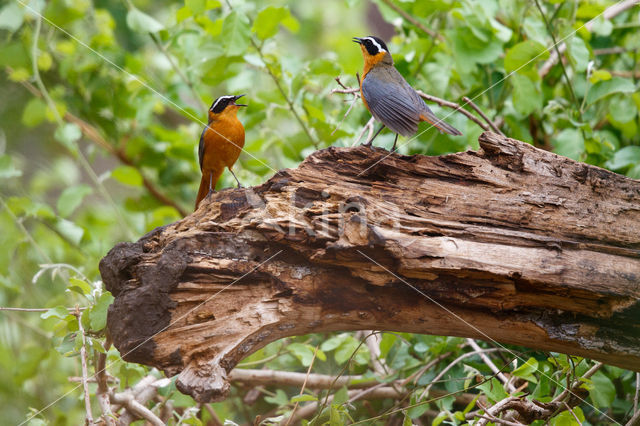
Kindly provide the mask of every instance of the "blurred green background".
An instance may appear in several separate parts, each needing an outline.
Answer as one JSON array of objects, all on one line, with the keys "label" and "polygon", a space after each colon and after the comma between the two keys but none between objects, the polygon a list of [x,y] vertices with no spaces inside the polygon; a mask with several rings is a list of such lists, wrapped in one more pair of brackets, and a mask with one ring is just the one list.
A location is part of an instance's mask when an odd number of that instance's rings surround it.
[{"label": "blurred green background", "polygon": [[[386,40],[398,69],[416,89],[463,105],[462,96],[470,97],[510,136],[575,159],[640,178],[639,93],[640,10],[635,6],[606,21],[600,14],[615,2],[607,0],[541,1],[543,16],[533,0],[452,1],[366,0],[285,1],[149,0],[3,0],[0,9],[0,306],[24,308],[88,307],[83,317],[91,352],[105,339],[102,330],[110,295],[102,291],[97,263],[116,242],[136,240],[151,229],[177,220],[192,210],[199,181],[197,146],[209,105],[220,95],[245,93],[249,106],[238,114],[246,129],[246,146],[234,170],[244,185],[260,184],[281,168],[294,167],[317,148],[352,145],[371,116],[358,100],[341,124],[353,96],[333,93],[338,75],[346,86],[357,87],[355,75],[363,66],[359,47],[350,41],[353,36],[377,35]],[[45,312],[0,311],[0,411],[5,424],[19,423],[61,396],[60,400],[29,422],[79,425],[84,414],[80,391],[67,377],[79,375],[77,319],[60,308]],[[464,137],[448,137],[423,124],[416,139],[399,139],[402,153],[435,155],[476,148],[480,127],[459,113],[430,104],[435,113],[463,132]],[[452,357],[440,361],[445,365],[465,349],[458,338],[385,335],[401,376],[449,350]],[[588,401],[620,421],[629,415],[634,374],[608,367],[597,374],[602,392]],[[266,367],[305,371],[311,350],[328,336],[305,336],[271,344],[251,359],[278,354]],[[228,402],[214,405],[219,415],[241,423],[271,409],[292,410],[288,399],[300,390],[279,390],[253,407],[240,409],[243,390],[239,388]],[[337,375],[357,346],[351,334],[340,334],[326,352],[343,350],[319,369]],[[147,369],[118,361],[108,370],[125,385],[134,383]],[[541,73],[554,39],[568,41],[563,63]],[[537,354],[535,374],[555,371],[560,379],[576,372]],[[446,421],[457,423],[452,410],[441,403],[431,406]],[[348,367],[362,373],[372,370],[367,355]],[[194,403],[172,390],[166,392],[181,408]],[[603,418],[591,406],[583,405],[588,424]],[[376,140],[376,145],[390,147],[394,136],[386,130]],[[364,420],[371,414],[357,404],[349,415]],[[234,186],[234,179],[226,172],[217,188]],[[556,391],[541,375],[535,383],[546,383],[546,396]],[[377,401],[373,411],[382,412],[385,403]],[[451,374],[468,375],[470,370],[454,369]],[[117,350],[110,350],[110,361],[119,360]],[[588,31],[582,24],[598,16]],[[446,386],[464,386],[461,381]]]}]

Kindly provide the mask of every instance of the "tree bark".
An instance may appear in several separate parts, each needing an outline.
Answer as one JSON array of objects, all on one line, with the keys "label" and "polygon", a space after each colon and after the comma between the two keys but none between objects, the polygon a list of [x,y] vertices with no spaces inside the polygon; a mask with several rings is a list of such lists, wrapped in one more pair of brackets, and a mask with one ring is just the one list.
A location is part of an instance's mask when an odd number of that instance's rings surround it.
[{"label": "tree bark", "polygon": [[108,331],[124,359],[162,368],[169,376],[179,373],[177,386],[200,401],[221,400],[229,392],[228,374],[239,361],[270,342],[286,336],[328,331],[369,329],[469,337],[582,356],[636,371],[640,370],[640,182],[491,133],[480,136],[480,150],[435,157],[398,155],[379,149],[334,147],[315,152],[296,169],[281,171],[260,187],[222,190],[203,201],[197,211],[176,223],[154,230],[135,243],[118,243],[99,264],[104,283],[116,298],[108,314]]}]

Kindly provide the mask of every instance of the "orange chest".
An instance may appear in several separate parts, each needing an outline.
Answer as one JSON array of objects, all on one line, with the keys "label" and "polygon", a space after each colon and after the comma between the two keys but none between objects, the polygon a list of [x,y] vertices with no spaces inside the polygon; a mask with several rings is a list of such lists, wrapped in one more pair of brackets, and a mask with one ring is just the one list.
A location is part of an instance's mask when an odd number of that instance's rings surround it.
[{"label": "orange chest", "polygon": [[371,67],[367,66],[369,64],[365,63],[365,67],[364,68],[362,77],[360,80],[360,90],[361,98],[365,107],[366,107],[369,112],[371,112],[367,101],[363,93],[362,89],[362,85],[364,81],[364,80],[371,69]]},{"label": "orange chest", "polygon": [[213,163],[222,163],[226,166],[233,165],[237,159],[244,145],[245,139],[244,127],[237,118],[230,120],[218,120],[209,124],[205,131],[204,138],[203,166],[207,167],[209,165],[213,166]]}]

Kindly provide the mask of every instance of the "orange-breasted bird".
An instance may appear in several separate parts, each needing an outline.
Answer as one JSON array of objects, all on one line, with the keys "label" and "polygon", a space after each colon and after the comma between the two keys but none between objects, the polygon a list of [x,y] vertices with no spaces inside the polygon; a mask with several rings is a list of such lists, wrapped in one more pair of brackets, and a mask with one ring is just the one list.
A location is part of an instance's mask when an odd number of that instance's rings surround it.
[{"label": "orange-breasted bird", "polygon": [[377,37],[370,36],[361,38],[356,37],[352,40],[360,45],[364,60],[364,67],[360,85],[361,97],[365,106],[377,121],[382,123],[381,127],[365,145],[370,146],[373,140],[385,126],[392,130],[396,135],[392,149],[395,150],[398,134],[409,136],[416,133],[419,122],[425,121],[431,124],[441,131],[453,135],[461,135],[462,133],[450,125],[436,117],[420,96],[406,81],[394,66],[393,60],[384,41]]},{"label": "orange-breasted bird", "polygon": [[197,208],[202,199],[212,192],[225,168],[228,168],[238,183],[238,187],[242,186],[231,168],[237,160],[244,146],[245,136],[244,127],[237,117],[237,112],[239,108],[247,105],[235,103],[242,95],[237,96],[221,96],[214,101],[208,111],[208,123],[201,134],[198,151],[200,168],[202,173],[201,181],[195,204]]}]

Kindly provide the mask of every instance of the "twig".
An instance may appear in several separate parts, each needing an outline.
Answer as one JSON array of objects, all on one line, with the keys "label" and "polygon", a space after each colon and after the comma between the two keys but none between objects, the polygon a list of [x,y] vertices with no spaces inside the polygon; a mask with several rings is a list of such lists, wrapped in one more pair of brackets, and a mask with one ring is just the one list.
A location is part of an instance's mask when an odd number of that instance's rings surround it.
[{"label": "twig", "polygon": [[161,419],[154,414],[154,413],[139,402],[129,393],[120,393],[111,395],[111,403],[118,404],[124,406],[127,410],[138,418],[142,418],[148,421],[155,426],[165,426]]},{"label": "twig", "polygon": [[633,49],[629,49],[622,47],[617,46],[615,47],[603,48],[597,49],[593,49],[593,52],[594,56],[609,55],[625,53],[632,50]]},{"label": "twig", "polygon": [[0,195],[0,203],[7,213],[12,219],[16,225],[23,233],[27,239],[33,246],[43,259],[49,263],[53,263],[51,259],[42,248],[36,241],[31,234],[27,229],[19,218],[15,216],[13,212],[6,203],[3,197]]},{"label": "twig", "polygon": [[490,415],[477,415],[476,417],[495,423],[502,424],[510,426],[526,426],[522,423],[517,422],[512,422],[498,418],[494,416]]},{"label": "twig", "polygon": [[480,357],[483,361],[491,370],[503,383],[507,389],[509,394],[514,393],[516,389],[509,381],[509,380],[496,366],[486,355],[486,354],[482,352],[482,348],[476,343],[474,339],[466,338],[467,342],[474,350]]},{"label": "twig", "polygon": [[79,329],[78,330],[81,335],[82,343],[80,348],[80,352],[82,375],[82,384],[84,393],[84,397],[86,414],[85,424],[89,425],[93,424],[93,419],[91,409],[91,402],[88,384],[88,373],[86,351],[86,345],[85,334],[81,319],[82,314],[78,307],[74,313],[77,320]]},{"label": "twig", "polygon": [[[82,119],[67,111],[64,116],[64,120],[77,125],[85,136],[90,140],[118,159],[121,163],[138,169],[137,165],[129,158],[126,155],[123,151],[115,149],[115,147],[108,143],[96,128]],[[161,193],[147,177],[139,170],[143,180],[143,185],[151,194],[155,198],[161,203],[175,208],[182,216],[186,216],[188,212],[170,198]],[[29,91],[29,92],[38,97],[44,97],[43,93],[27,81],[23,81],[19,83]],[[10,67],[5,68],[10,71]],[[48,262],[51,263],[50,259]]]},{"label": "twig", "polygon": [[198,103],[202,109],[206,109],[207,107],[203,102],[199,95],[195,89],[192,82],[189,80],[182,70],[181,67],[176,64],[173,58],[164,45],[160,41],[154,33],[148,33],[154,43],[160,50],[168,60],[170,64],[174,70],[183,81],[187,85],[191,91],[192,95]]},{"label": "twig", "polygon": [[631,418],[625,425],[626,426],[638,426],[636,425],[640,424],[640,411],[636,411],[634,415]]},{"label": "twig", "polygon": [[[573,394],[577,388],[581,387],[583,381],[578,378],[571,388],[567,387],[556,397],[551,401],[554,403],[562,401],[569,393]],[[600,362],[598,362],[580,377],[583,379],[588,379],[594,374],[601,368],[602,368],[604,364]]]},{"label": "twig", "polygon": [[351,89],[344,86],[341,81],[339,77],[334,77],[337,83],[345,89],[333,89],[329,94],[338,93],[348,94],[347,93],[353,94],[353,98],[351,102],[349,107],[331,134],[332,135],[338,130],[352,109],[356,102],[360,96],[358,89]]},{"label": "twig", "polygon": [[[540,4],[539,0],[535,0],[535,3],[545,23],[548,33],[552,39],[554,49],[558,57],[560,56],[559,46],[550,23],[545,14]],[[564,63],[560,61],[561,68],[569,90],[572,99],[576,107],[579,109],[579,104],[570,79],[566,70]]]},{"label": "twig", "polygon": [[566,408],[573,416],[575,419],[578,425],[582,423],[577,416],[571,407],[565,402],[563,402],[563,404]]},{"label": "twig", "polygon": [[[639,3],[639,0],[624,0],[610,6],[602,13],[602,17],[606,20],[610,20],[621,13]],[[558,62],[560,55],[565,52],[567,47],[566,43],[562,42],[555,50],[551,52],[550,56],[541,67],[538,72],[541,77],[545,77],[550,71],[554,65]],[[595,22],[595,18],[585,24],[584,27],[589,31],[591,31]]]},{"label": "twig", "polygon": [[511,396],[498,402],[492,406],[487,409],[485,409],[485,413],[488,418],[481,418],[476,424],[476,426],[482,426],[486,425],[488,420],[493,422],[496,417],[500,412],[504,410],[509,403],[518,399],[517,397]]},{"label": "twig", "polygon": [[115,426],[115,424],[109,398],[108,378],[106,372],[106,363],[107,355],[106,353],[111,345],[111,340],[107,338],[103,347],[105,351],[104,353],[98,353],[96,362],[95,363],[95,371],[94,378],[98,384],[96,392],[96,397],[102,412],[102,418],[107,426]]},{"label": "twig", "polygon": [[640,373],[636,373],[636,383],[634,400],[633,405],[634,409],[634,413],[638,413],[638,406],[640,394]]},{"label": "twig", "polygon": [[468,111],[462,108],[462,106],[456,103],[439,98],[425,93],[420,90],[415,91],[424,99],[439,104],[437,105],[448,107],[453,109],[461,113],[471,120],[479,126],[486,131],[491,131],[490,127],[485,124],[480,120]]},{"label": "twig", "polygon": [[206,409],[209,414],[211,418],[210,420],[213,425],[214,426],[223,426],[223,424],[217,414],[213,409],[209,403],[205,403],[207,404],[204,404],[204,408]]},{"label": "twig", "polygon": [[425,389],[418,398],[418,401],[422,400],[430,391],[434,383],[435,383],[444,376],[444,374],[452,368],[459,362],[464,359],[482,353],[486,353],[500,351],[504,351],[511,352],[510,350],[502,348],[490,348],[486,349],[482,349],[479,351],[468,352],[461,355],[454,360],[446,367],[442,370],[438,374]]},{"label": "twig", "polygon": [[[58,126],[62,126],[64,122],[58,111],[56,104],[50,96],[41,78],[37,64],[39,53],[38,44],[42,19],[42,15],[38,14],[36,21],[36,26],[33,37],[32,56],[33,72],[36,85],[43,98],[44,98],[56,121]],[[76,154],[83,168],[95,185],[112,207],[121,226],[129,232],[131,237],[133,237],[129,224],[125,221],[118,207],[104,186],[100,181],[83,153],[78,149]],[[22,84],[28,84],[26,81]]]},{"label": "twig", "polygon": [[384,3],[400,15],[406,20],[430,36],[439,39],[440,41],[444,41],[443,36],[436,32],[426,27],[405,11],[396,5],[390,0],[382,0],[383,4]]},{"label": "twig", "polygon": [[366,139],[364,140],[369,140],[373,134],[374,128],[373,129],[373,124],[375,121],[374,117],[371,117],[367,123],[365,125],[358,136],[352,144],[351,146],[355,146],[362,138],[362,137],[367,130],[368,130],[368,134]]},{"label": "twig", "polygon": [[[312,359],[308,368],[305,379],[300,390],[299,395],[300,396],[302,396],[308,380],[311,371],[319,348],[318,344],[315,348]],[[286,424],[286,426],[290,424],[292,418],[299,405],[299,401],[296,401],[291,414]]]},{"label": "twig", "polygon": [[[162,420],[143,405],[156,396],[158,387],[164,386],[171,381],[168,379],[157,379],[152,375],[148,375],[140,380],[133,388],[117,394],[111,393],[110,398],[111,402],[125,407],[127,411],[119,418],[119,424],[129,424],[139,418],[143,418],[155,425],[163,425]],[[117,411],[117,407],[113,408]]]},{"label": "twig", "polygon": [[446,358],[453,354],[450,352],[445,352],[428,363],[419,370],[402,381],[403,386],[407,384],[413,380],[414,384],[417,384],[418,380],[430,369],[436,365],[441,361]]},{"label": "twig", "polygon": [[[4,307],[0,307],[0,311],[7,311],[30,312],[46,312],[53,308],[26,308]],[[66,309],[71,313],[75,312],[77,310],[82,311],[88,308],[84,307],[78,307],[76,308],[64,308]]]},{"label": "twig", "polygon": [[469,98],[465,96],[462,99],[465,103],[469,105],[484,119],[494,132],[506,137],[504,134],[488,116]]},{"label": "twig", "polygon": [[229,380],[233,382],[251,383],[253,385],[272,385],[301,387],[306,378],[307,380],[307,387],[314,389],[338,389],[344,386],[351,388],[366,388],[380,383],[376,381],[362,381],[363,376],[357,375],[335,377],[329,375],[310,373],[307,378],[307,374],[303,373],[271,370],[243,369],[236,368],[229,373]]},{"label": "twig", "polygon": [[378,332],[370,330],[364,330],[360,332],[364,334],[364,336],[366,345],[369,350],[371,362],[373,369],[379,376],[384,377],[389,375],[389,369],[387,365],[380,358],[381,353],[380,348],[380,335]]}]

